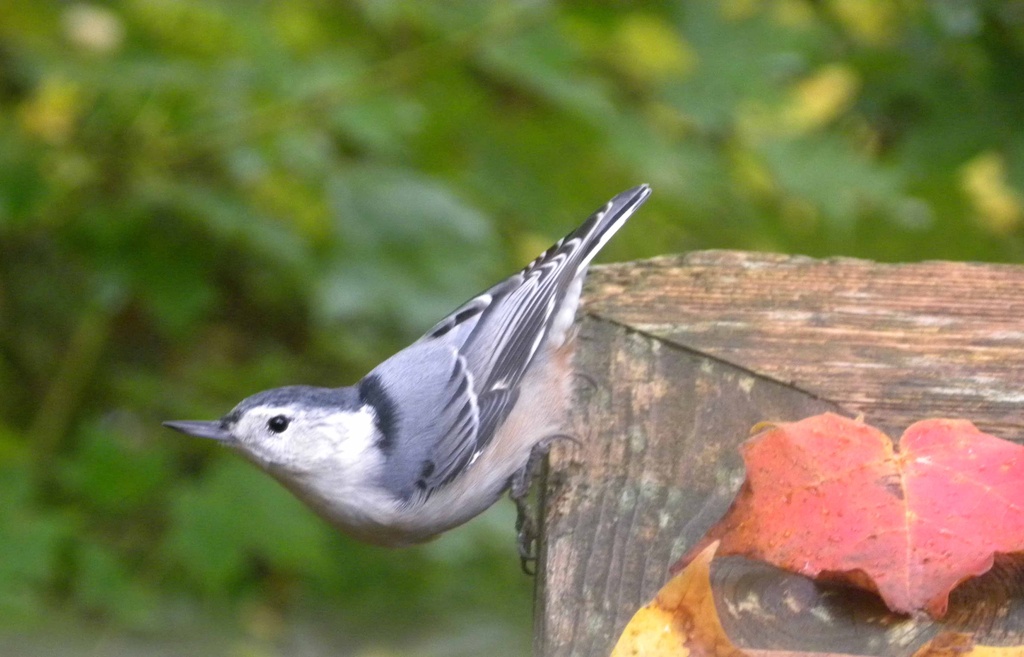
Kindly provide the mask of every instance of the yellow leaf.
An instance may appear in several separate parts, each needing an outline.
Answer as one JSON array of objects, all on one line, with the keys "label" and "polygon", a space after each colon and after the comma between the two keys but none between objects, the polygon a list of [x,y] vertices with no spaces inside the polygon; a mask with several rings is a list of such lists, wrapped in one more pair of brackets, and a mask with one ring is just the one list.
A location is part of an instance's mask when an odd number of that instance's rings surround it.
[{"label": "yellow leaf", "polygon": [[60,144],[66,142],[73,130],[77,121],[81,105],[80,88],[72,82],[58,77],[51,77],[44,80],[32,96],[19,107],[19,119],[24,130],[52,144]]},{"label": "yellow leaf", "polygon": [[310,53],[331,39],[325,32],[325,25],[317,17],[311,9],[301,3],[280,3],[272,6],[273,19],[270,23],[278,40],[287,47],[298,53],[305,54]]},{"label": "yellow leaf", "polygon": [[764,8],[764,4],[763,0],[720,0],[719,6],[721,14],[725,19],[736,21],[748,19],[754,16]]},{"label": "yellow leaf", "polygon": [[975,646],[965,657],[1024,657],[1024,646]]},{"label": "yellow leaf", "polygon": [[989,151],[976,156],[961,168],[961,188],[970,200],[981,223],[996,234],[1005,234],[1017,228],[1024,216],[1024,200],[1019,193],[1007,183],[1005,163],[1001,155],[995,152]]},{"label": "yellow leaf", "polygon": [[613,63],[635,79],[645,82],[655,82],[673,77],[681,77],[690,73],[696,65],[697,57],[690,45],[668,24],[661,19],[652,15],[634,13],[626,16],[614,34]]},{"label": "yellow leaf", "polygon": [[774,179],[770,171],[756,156],[750,149],[742,148],[735,148],[730,151],[730,170],[734,179],[739,187],[759,198],[770,198],[776,193],[777,189]]},{"label": "yellow leaf", "polygon": [[834,14],[851,35],[863,42],[874,45],[883,45],[891,41],[894,35],[895,27],[898,23],[896,11],[891,0],[832,0],[831,5]]},{"label": "yellow leaf", "polygon": [[790,27],[799,28],[812,28],[816,26],[817,18],[813,6],[804,0],[775,0],[772,15],[779,24]]},{"label": "yellow leaf", "polygon": [[710,583],[710,566],[718,542],[708,546],[681,572],[670,580],[659,592],[653,601],[638,611],[627,626],[612,652],[610,657],[680,657],[712,655],[716,657],[745,657],[743,653],[732,644],[721,625],[714,601]]},{"label": "yellow leaf", "polygon": [[824,126],[836,118],[852,104],[860,86],[860,80],[855,71],[845,65],[833,64],[821,68],[811,76],[801,81],[793,91],[791,100],[786,110],[787,124],[801,131],[808,131]]}]

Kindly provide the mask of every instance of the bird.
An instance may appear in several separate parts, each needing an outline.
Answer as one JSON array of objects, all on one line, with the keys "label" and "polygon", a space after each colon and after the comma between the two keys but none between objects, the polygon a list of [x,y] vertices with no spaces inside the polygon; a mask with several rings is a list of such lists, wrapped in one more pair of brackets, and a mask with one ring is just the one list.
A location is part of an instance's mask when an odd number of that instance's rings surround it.
[{"label": "bird", "polygon": [[338,530],[358,540],[379,546],[400,547],[424,543],[484,512],[508,490],[517,507],[520,551],[525,571],[531,555],[535,529],[525,503],[533,471],[554,438],[563,437],[571,399],[575,316],[590,261],[652,193],[646,183],[620,193],[527,266],[456,308],[415,342],[380,363],[354,385],[334,388],[292,384],[249,395],[218,421],[164,421],[166,427],[196,437],[215,440],[237,452],[266,472]]}]

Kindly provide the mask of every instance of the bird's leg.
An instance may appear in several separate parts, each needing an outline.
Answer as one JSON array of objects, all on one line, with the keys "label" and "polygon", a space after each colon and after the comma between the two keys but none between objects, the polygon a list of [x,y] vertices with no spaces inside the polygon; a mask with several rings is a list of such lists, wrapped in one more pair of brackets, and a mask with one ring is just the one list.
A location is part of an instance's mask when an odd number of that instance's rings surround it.
[{"label": "bird's leg", "polygon": [[536,471],[548,451],[547,445],[537,444],[532,448],[526,464],[512,476],[509,494],[510,498],[516,505],[517,516],[515,524],[517,535],[517,545],[523,572],[528,575],[536,574],[537,548],[537,539],[538,535],[535,514],[529,503],[529,494]]},{"label": "bird's leg", "polygon": [[511,477],[510,484],[509,497],[516,504],[517,516],[515,526],[517,533],[517,543],[523,572],[528,575],[535,575],[538,555],[538,541],[539,537],[537,513],[529,503],[529,494],[540,464],[547,455],[553,442],[559,439],[565,439],[579,443],[574,437],[563,434],[557,434],[544,439],[532,448],[526,464]]}]

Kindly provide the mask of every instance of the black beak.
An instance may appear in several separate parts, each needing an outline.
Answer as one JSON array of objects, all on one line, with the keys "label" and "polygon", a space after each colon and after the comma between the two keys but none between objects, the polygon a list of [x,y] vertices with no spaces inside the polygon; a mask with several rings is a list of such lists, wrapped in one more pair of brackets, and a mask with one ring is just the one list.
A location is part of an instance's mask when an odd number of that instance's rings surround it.
[{"label": "black beak", "polygon": [[223,442],[229,442],[233,439],[230,434],[222,425],[221,421],[169,421],[161,423],[164,426],[195,437],[211,439]]}]

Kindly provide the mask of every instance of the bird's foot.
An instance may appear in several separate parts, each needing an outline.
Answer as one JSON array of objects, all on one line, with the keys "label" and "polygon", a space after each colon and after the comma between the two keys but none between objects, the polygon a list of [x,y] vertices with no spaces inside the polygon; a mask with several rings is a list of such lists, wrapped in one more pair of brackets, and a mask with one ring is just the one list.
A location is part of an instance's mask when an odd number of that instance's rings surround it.
[{"label": "bird's foot", "polygon": [[523,572],[528,575],[535,575],[539,549],[538,510],[532,507],[529,501],[529,494],[540,466],[550,449],[551,444],[556,440],[564,439],[579,443],[573,436],[558,434],[549,437],[538,443],[532,448],[526,464],[511,477],[510,484],[509,497],[516,504],[517,516],[515,526],[517,534],[517,545]]}]

